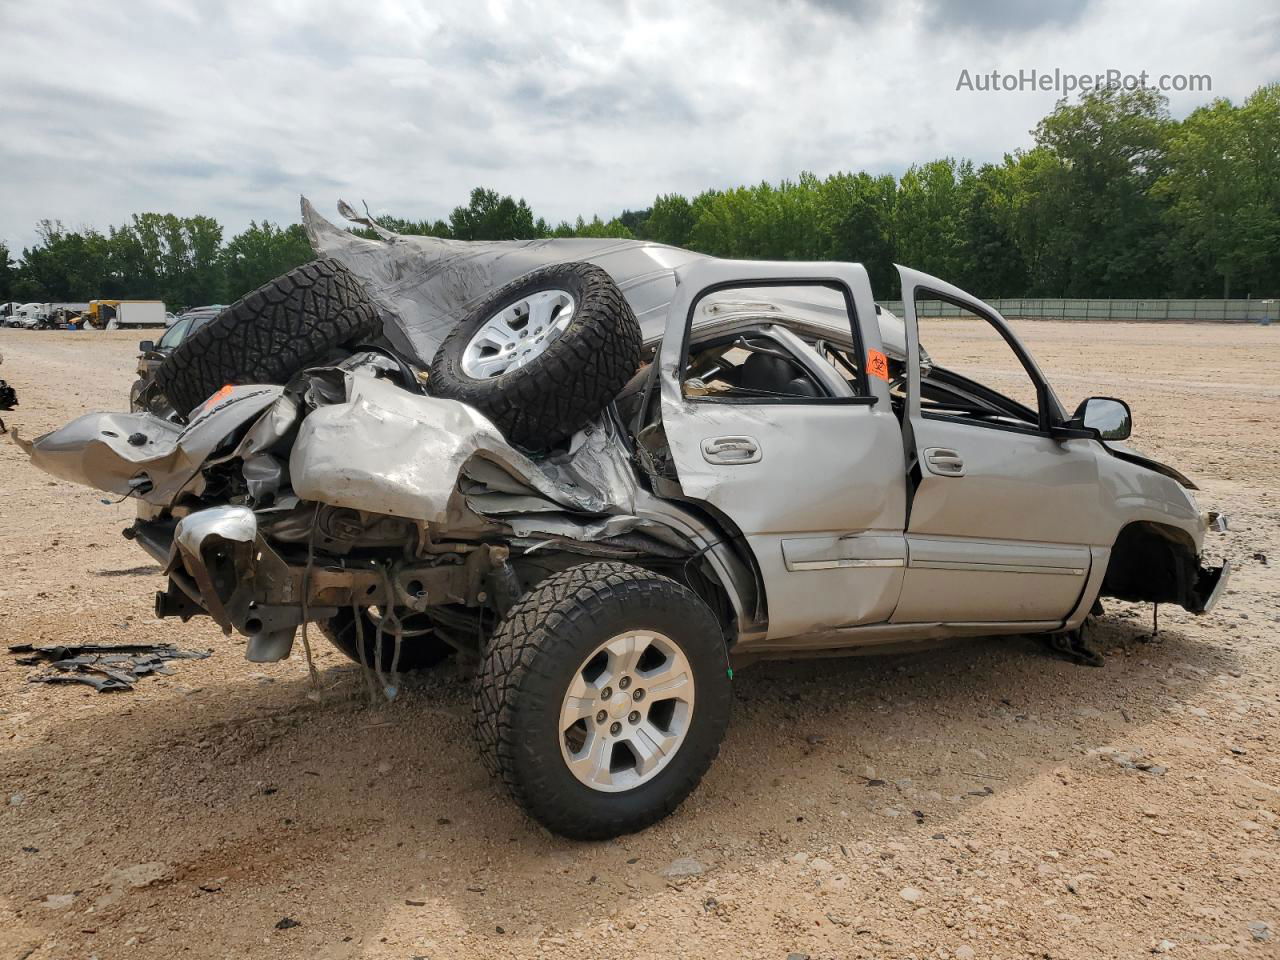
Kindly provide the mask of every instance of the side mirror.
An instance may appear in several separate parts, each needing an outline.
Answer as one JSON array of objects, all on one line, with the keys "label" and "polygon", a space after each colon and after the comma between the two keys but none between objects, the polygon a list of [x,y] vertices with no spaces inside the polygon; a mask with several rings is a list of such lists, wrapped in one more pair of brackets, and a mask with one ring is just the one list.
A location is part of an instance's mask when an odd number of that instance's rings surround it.
[{"label": "side mirror", "polygon": [[145,353],[153,350],[155,346],[154,341],[150,340],[142,340],[139,344],[139,350]]},{"label": "side mirror", "polygon": [[1132,414],[1127,404],[1123,401],[1113,398],[1103,397],[1090,397],[1080,404],[1073,419],[1085,428],[1096,431],[1102,440],[1124,440],[1130,436],[1132,427]]}]

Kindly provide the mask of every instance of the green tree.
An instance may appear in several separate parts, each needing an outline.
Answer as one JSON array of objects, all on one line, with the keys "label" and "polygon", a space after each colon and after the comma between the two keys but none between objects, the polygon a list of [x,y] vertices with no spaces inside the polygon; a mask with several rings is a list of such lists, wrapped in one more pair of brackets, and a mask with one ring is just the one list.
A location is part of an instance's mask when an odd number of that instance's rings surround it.
[{"label": "green tree", "polygon": [[651,209],[637,210],[624,209],[616,219],[629,231],[630,235],[637,237],[643,236],[645,225],[651,213]]},{"label": "green tree", "polygon": [[24,250],[21,263],[11,283],[11,291],[15,299],[30,301],[67,301],[87,299],[98,295],[95,291],[104,288],[110,275],[107,239],[95,231],[74,232],[66,230],[61,221],[43,220],[37,225],[38,243]]},{"label": "green tree", "polygon": [[1015,235],[1016,182],[1011,166],[1007,163],[1003,165],[985,164],[976,171],[967,166],[962,172],[959,185],[960,202],[957,217],[958,247],[954,263],[957,271],[954,282],[966,289],[978,291],[985,297],[1017,296],[1026,292],[1028,276],[1027,265]]},{"label": "green tree", "polygon": [[224,274],[226,295],[229,300],[235,300],[272,279],[314,258],[314,254],[303,228],[299,223],[281,227],[265,220],[260,223],[252,221],[246,230],[232,238],[223,249],[220,260]]},{"label": "green tree", "polygon": [[1170,285],[1162,267],[1168,236],[1161,204],[1151,190],[1166,166],[1165,148],[1173,126],[1163,95],[1149,89],[1125,90],[1104,89],[1086,94],[1076,105],[1060,101],[1033,131],[1040,152],[1024,170],[1021,186],[1034,196],[1022,209],[1035,217],[1030,227],[1040,243],[1030,280],[1032,286],[1049,295],[1084,296],[1154,296],[1164,294]]},{"label": "green tree", "polygon": [[572,236],[577,237],[634,239],[634,233],[622,222],[621,218],[615,218],[608,222],[603,222],[599,216],[594,216],[591,221],[585,221],[580,215],[574,227]]},{"label": "green tree", "polygon": [[226,296],[225,275],[221,261],[222,245],[222,227],[212,218],[205,216],[195,216],[180,219],[175,218],[165,221],[171,254],[167,267],[166,301],[187,307],[223,301]]},{"label": "green tree", "polygon": [[464,240],[495,240],[532,239],[547,235],[545,221],[535,220],[531,209],[523,199],[516,200],[510,196],[500,196],[496,191],[477,187],[471,191],[468,207],[456,207],[449,217],[449,229],[454,238]]},{"label": "green tree", "polygon": [[0,242],[0,302],[7,302],[11,300],[11,292],[16,276],[16,269],[8,248],[7,244]]},{"label": "green tree", "polygon": [[1167,201],[1167,218],[1174,232],[1169,251],[1170,270],[1179,281],[1179,292],[1192,293],[1197,279],[1196,267],[1220,281],[1223,297],[1231,296],[1233,288],[1246,292],[1274,290],[1280,270],[1280,83],[1260,88],[1238,108],[1223,98],[1192,112],[1169,137],[1168,169],[1155,185],[1155,193]]},{"label": "green tree", "polygon": [[695,220],[688,244],[698,251],[726,257],[783,260],[817,259],[821,254],[823,240],[815,228],[820,196],[820,183],[812,173],[804,172],[797,181],[783,180],[776,187],[766,182],[752,187],[742,187],[725,191],[711,191],[694,199]]},{"label": "green tree", "polygon": [[662,243],[678,246],[688,246],[695,219],[691,204],[685,197],[679,194],[664,194],[656,197],[647,218],[641,227],[640,236]]},{"label": "green tree", "polygon": [[184,217],[150,212],[132,215],[130,224],[112,229],[108,241],[113,275],[118,280],[119,296],[140,299],[161,299],[174,309],[220,301],[224,295],[224,274],[221,264],[222,228],[213,218],[203,216]]},{"label": "green tree", "polygon": [[1069,281],[1071,258],[1062,256],[1066,241],[1062,235],[1063,225],[1056,217],[1059,200],[1043,189],[1043,185],[1057,178],[1060,162],[1047,148],[1036,148],[1007,155],[1000,170],[1010,185],[1011,228],[1015,245],[1025,266],[1026,284],[1020,293],[1045,296],[1056,295],[1065,289]]},{"label": "green tree", "polygon": [[899,287],[895,268],[894,217],[897,184],[891,175],[874,176],[863,172],[857,174],[843,173],[830,176],[822,183],[816,227],[825,242],[820,255],[824,259],[860,262],[867,268],[873,290],[880,296],[889,296]]},{"label": "green tree", "polygon": [[940,277],[956,276],[959,256],[961,195],[958,176],[963,177],[972,169],[967,161],[958,164],[953,158],[945,158],[917,166],[910,167],[899,181],[894,217],[894,233],[897,257],[904,263]]}]

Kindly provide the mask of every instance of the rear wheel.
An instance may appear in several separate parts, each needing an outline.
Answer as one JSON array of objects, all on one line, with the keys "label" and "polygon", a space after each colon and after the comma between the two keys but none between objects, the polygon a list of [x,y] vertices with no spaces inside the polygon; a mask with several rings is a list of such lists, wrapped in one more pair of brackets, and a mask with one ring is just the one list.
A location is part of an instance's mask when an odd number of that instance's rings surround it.
[{"label": "rear wheel", "polygon": [[377,630],[381,619],[376,609],[361,609],[360,614],[360,628],[363,632],[363,659],[360,650],[360,640],[355,612],[348,608],[342,610],[334,617],[320,624],[321,631],[338,649],[354,662],[389,672],[394,668],[399,672],[410,672],[429,668],[441,662],[451,653],[453,648],[435,636],[426,614],[408,613],[401,614],[403,623],[399,661],[395,662],[395,632],[385,625],[380,640]]},{"label": "rear wheel", "polygon": [[574,839],[603,839],[639,830],[668,815],[694,789],[718,753],[730,713],[731,695],[723,633],[709,608],[691,591],[670,579],[627,564],[610,562],[579,565],[546,579],[517,603],[491,638],[477,678],[475,713],[481,756],[526,811],[554,832]]}]

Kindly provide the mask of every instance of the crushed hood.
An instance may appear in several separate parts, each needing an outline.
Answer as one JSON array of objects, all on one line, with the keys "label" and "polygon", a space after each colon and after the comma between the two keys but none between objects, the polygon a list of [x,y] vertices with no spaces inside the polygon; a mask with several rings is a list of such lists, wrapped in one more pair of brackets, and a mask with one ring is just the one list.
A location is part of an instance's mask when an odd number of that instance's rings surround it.
[{"label": "crushed hood", "polygon": [[[343,201],[338,208],[342,217],[372,229],[378,239],[363,238],[326,220],[305,197],[301,199],[302,221],[314,250],[320,256],[336,259],[362,280],[383,314],[385,334],[397,350],[421,366],[428,365],[448,332],[497,288],[544,265],[576,261],[592,262],[608,272],[627,299],[639,322],[644,341],[650,345],[661,340],[680,267],[709,257],[677,247],[642,240],[575,238],[498,241],[465,241],[392,233],[368,217],[361,217]],[[829,325],[834,335],[849,336],[847,316],[833,293],[817,287],[793,291],[787,308],[820,325]],[[905,330],[901,320],[886,311],[877,316],[884,348],[891,357],[905,358]]]}]

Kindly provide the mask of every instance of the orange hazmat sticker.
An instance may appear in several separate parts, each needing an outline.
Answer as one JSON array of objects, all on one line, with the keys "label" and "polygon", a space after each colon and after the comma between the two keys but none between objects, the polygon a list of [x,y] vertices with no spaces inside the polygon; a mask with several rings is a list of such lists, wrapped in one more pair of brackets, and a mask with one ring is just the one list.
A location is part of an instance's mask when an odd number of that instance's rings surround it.
[{"label": "orange hazmat sticker", "polygon": [[873,349],[868,349],[867,354],[867,369],[871,376],[887,381],[889,380],[889,366],[887,357],[883,352]]}]

